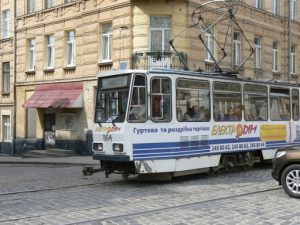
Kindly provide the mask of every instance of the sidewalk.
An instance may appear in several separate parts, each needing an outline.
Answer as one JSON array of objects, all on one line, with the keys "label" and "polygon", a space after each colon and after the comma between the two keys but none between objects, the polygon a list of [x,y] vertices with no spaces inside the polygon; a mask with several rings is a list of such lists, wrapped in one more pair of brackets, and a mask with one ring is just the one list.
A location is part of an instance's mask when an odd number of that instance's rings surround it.
[{"label": "sidewalk", "polygon": [[81,156],[63,157],[53,158],[49,157],[39,158],[26,158],[18,157],[4,156],[0,155],[0,164],[52,164],[69,165],[67,164],[74,165],[80,165],[84,166],[95,165],[99,165],[99,161],[98,160],[94,160],[93,161],[92,156]]}]

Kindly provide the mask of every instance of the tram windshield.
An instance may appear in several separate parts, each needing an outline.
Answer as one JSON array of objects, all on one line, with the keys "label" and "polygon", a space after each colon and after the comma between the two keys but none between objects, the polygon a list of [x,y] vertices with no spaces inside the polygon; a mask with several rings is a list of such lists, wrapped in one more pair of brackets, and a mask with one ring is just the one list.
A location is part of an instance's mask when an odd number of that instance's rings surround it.
[{"label": "tram windshield", "polygon": [[124,122],[125,118],[126,111],[129,92],[130,76],[129,74],[126,75],[109,77],[99,78],[98,85],[96,102],[95,119],[95,123],[107,123]]}]

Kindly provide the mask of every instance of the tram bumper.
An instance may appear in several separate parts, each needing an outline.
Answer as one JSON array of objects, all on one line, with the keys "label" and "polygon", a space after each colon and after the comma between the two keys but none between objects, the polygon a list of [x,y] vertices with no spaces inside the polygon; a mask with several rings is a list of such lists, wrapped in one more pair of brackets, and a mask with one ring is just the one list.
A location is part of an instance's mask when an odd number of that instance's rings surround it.
[{"label": "tram bumper", "polygon": [[113,155],[99,154],[94,154],[93,157],[94,160],[99,160],[100,162],[101,171],[105,171],[106,176],[107,178],[109,174],[115,173],[127,175],[132,174],[136,174],[135,166],[134,165],[133,161],[130,161],[130,157],[127,155],[116,155],[118,154]]},{"label": "tram bumper", "polygon": [[130,161],[130,157],[127,155],[110,155],[98,154],[94,154],[93,157],[94,160],[107,161],[111,161],[124,162],[128,162]]}]

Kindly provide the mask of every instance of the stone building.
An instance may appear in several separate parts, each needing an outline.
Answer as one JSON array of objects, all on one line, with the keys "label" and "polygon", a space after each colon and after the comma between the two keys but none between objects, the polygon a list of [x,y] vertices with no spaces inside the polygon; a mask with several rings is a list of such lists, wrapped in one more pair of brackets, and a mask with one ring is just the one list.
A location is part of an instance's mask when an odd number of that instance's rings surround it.
[{"label": "stone building", "polygon": [[0,152],[5,153],[10,153],[12,150],[12,144],[14,137],[14,104],[15,100],[14,87],[14,64],[15,60],[14,53],[14,20],[14,0],[5,0],[0,2],[1,21],[0,26],[0,69],[1,73],[0,80],[0,86],[1,90],[0,99]]},{"label": "stone building", "polygon": [[[12,35],[1,40],[1,66],[6,68],[6,62],[10,63],[9,69],[11,80],[8,93],[4,91],[0,97],[2,126],[1,127],[3,137],[4,121],[14,120],[14,114],[16,123],[10,122],[10,141],[15,140],[14,153],[18,154],[26,148],[39,149],[55,147],[65,149],[74,149],[80,154],[90,154],[90,134],[93,124],[96,75],[105,70],[128,69],[148,69],[159,67],[183,69],[180,58],[185,62],[190,70],[204,70],[213,68],[212,58],[202,44],[199,38],[200,31],[199,26],[189,27],[193,24],[192,15],[194,10],[207,1],[196,0],[50,0],[16,0],[15,13],[15,33],[10,29]],[[298,44],[300,27],[298,11],[299,5],[296,0],[289,0],[291,7],[291,37],[289,38],[288,21],[288,1],[270,0],[243,0],[235,2],[235,16],[244,33],[235,25],[228,30],[225,22],[213,24],[223,11],[213,11],[213,13],[206,13],[207,23],[212,24],[211,32],[221,41],[228,32],[228,41],[224,45],[227,54],[220,66],[227,68],[237,68],[248,55],[250,46],[246,42],[245,36],[256,51],[245,64],[240,72],[242,76],[254,79],[270,79],[299,81],[299,68],[298,57],[300,53]],[[202,37],[208,44],[215,58],[221,58],[223,53],[209,32],[203,32]],[[13,8],[11,0],[1,1],[2,19],[6,18],[3,14],[6,8]],[[174,39],[173,43],[179,53],[177,56],[169,45],[169,39]],[[13,10],[11,10],[9,27],[13,27]],[[289,58],[290,58],[290,77],[288,73]],[[12,112],[15,105],[15,114]],[[16,95],[14,100],[14,90]]]}]

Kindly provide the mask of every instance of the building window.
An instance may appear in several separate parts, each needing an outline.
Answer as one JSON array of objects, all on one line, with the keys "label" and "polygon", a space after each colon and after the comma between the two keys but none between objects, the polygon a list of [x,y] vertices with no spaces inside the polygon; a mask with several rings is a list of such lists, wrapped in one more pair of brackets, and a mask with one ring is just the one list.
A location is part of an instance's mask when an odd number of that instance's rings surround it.
[{"label": "building window", "polygon": [[9,30],[10,14],[10,10],[4,10],[2,13],[2,38],[8,38],[10,34]]},{"label": "building window", "polygon": [[254,7],[260,9],[262,9],[262,0],[254,0]]},{"label": "building window", "polygon": [[279,59],[278,50],[278,42],[273,42],[273,69],[272,67],[273,72],[277,72],[278,70]]},{"label": "building window", "polygon": [[29,62],[28,67],[29,71],[35,70],[36,56],[36,49],[35,51],[36,44],[35,39],[29,39],[28,43],[29,47]]},{"label": "building window", "polygon": [[214,31],[214,27],[210,26],[209,29],[206,30],[205,35],[205,39],[206,45],[209,50],[209,52],[206,48],[205,59],[207,61],[211,61],[209,62],[213,61],[213,57],[211,56],[214,56],[214,41],[213,37]]},{"label": "building window", "polygon": [[261,37],[255,37],[254,40],[255,56],[255,68],[257,69],[261,69]]},{"label": "building window", "polygon": [[290,61],[291,73],[294,74],[296,73],[296,47],[295,45],[291,45],[291,52]]},{"label": "building window", "polygon": [[236,66],[240,65],[241,61],[241,36],[240,32],[234,32],[233,37],[233,62],[235,66]]},{"label": "building window", "polygon": [[5,93],[9,93],[10,91],[10,63],[8,62],[2,64],[2,74],[3,78],[2,87],[2,91]]},{"label": "building window", "polygon": [[67,33],[67,66],[75,66],[75,31],[70,31],[68,32]]},{"label": "building window", "polygon": [[105,23],[107,24],[102,24],[102,57],[102,61],[111,61],[112,59],[112,24],[110,23]]},{"label": "building window", "polygon": [[170,50],[170,46],[169,41],[171,38],[171,32],[172,20],[170,16],[151,16],[150,19],[150,35],[151,51],[168,51]]},{"label": "building window", "polygon": [[272,0],[272,10],[273,14],[279,15],[279,0]]},{"label": "building window", "polygon": [[36,3],[35,5],[35,0],[28,0],[27,5],[28,3],[27,8],[28,6],[27,11],[29,13],[34,13],[35,11]]},{"label": "building window", "polygon": [[11,131],[10,116],[8,115],[3,115],[2,118],[2,128],[3,130],[2,135],[2,139],[3,141],[7,141],[7,142],[11,140]]},{"label": "building window", "polygon": [[50,8],[54,6],[54,0],[45,0],[45,6],[46,8]]},{"label": "building window", "polygon": [[290,0],[290,19],[294,19],[292,20],[296,19],[296,0]]},{"label": "building window", "polygon": [[46,54],[47,60],[46,58],[47,62],[47,63],[46,67],[49,68],[54,68],[54,53],[55,39],[54,35],[49,35],[47,38],[47,56]]}]

